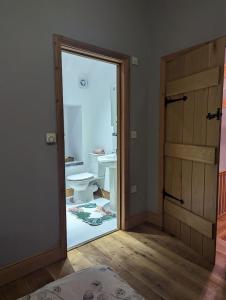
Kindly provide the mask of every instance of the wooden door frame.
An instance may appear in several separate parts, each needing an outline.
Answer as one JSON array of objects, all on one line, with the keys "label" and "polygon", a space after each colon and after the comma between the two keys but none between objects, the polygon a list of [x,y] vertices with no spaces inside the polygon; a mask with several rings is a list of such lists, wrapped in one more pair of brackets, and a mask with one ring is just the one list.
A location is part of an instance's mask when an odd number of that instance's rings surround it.
[{"label": "wooden door frame", "polygon": [[[226,39],[226,36],[221,36],[209,41],[192,46],[185,49],[180,50],[164,56],[160,58],[160,88],[159,117],[160,115],[159,122],[159,173],[158,196],[158,206],[159,216],[161,220],[161,227],[164,228],[164,197],[163,193],[164,187],[164,176],[165,178],[164,169],[164,156],[165,134],[165,109],[166,111],[165,102],[165,95],[166,77],[165,72],[166,64],[171,60],[178,56],[185,54],[185,53],[196,49],[202,46],[206,45],[219,39]],[[220,152],[220,138],[219,141],[218,156]],[[218,208],[218,198],[217,200],[216,211]],[[218,163],[218,171],[219,169],[219,161]],[[226,42],[225,44],[225,50],[226,48]],[[218,182],[217,185],[218,187]]]},{"label": "wooden door frame", "polygon": [[61,52],[66,51],[73,54],[77,54],[88,57],[107,62],[114,63],[118,65],[120,97],[118,108],[118,141],[119,145],[118,160],[119,179],[120,193],[120,229],[126,230],[128,226],[129,198],[129,115],[129,97],[130,57],[126,55],[94,46],[86,43],[58,35],[54,35],[55,71],[55,82],[56,104],[57,139],[58,172],[59,198],[60,238],[60,245],[62,257],[67,257],[66,228],[66,213],[65,190],[65,173],[64,150],[64,133],[63,106],[62,67]]}]

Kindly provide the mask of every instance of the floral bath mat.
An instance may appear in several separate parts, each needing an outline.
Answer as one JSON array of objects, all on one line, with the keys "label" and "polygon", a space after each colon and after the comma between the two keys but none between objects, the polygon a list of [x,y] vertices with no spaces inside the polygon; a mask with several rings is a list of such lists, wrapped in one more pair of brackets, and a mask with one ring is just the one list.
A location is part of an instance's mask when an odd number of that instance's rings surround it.
[{"label": "floral bath mat", "polygon": [[47,285],[33,293],[22,298],[20,300],[79,300],[125,300],[146,300],[141,296],[116,274],[110,267],[104,266],[96,266],[98,267],[89,268],[72,274],[61,279],[55,281]]},{"label": "floral bath mat", "polygon": [[109,205],[110,201],[106,199],[102,198],[98,198],[100,199],[91,200],[90,202],[83,204],[76,205],[68,209],[72,214],[76,215],[76,217],[89,224],[89,225],[96,226],[100,225],[105,221],[110,220],[114,218],[116,218],[116,214],[106,207],[110,206]]}]

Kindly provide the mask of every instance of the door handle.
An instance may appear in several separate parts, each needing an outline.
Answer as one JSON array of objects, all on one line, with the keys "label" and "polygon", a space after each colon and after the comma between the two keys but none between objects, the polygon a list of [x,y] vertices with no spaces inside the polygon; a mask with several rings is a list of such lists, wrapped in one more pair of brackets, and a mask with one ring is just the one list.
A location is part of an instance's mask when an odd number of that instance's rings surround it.
[{"label": "door handle", "polygon": [[165,97],[165,105],[169,105],[168,104],[180,101],[185,101],[189,98],[187,96],[183,96],[181,97],[172,99],[171,97]]},{"label": "door handle", "polygon": [[169,193],[167,193],[164,189],[163,194],[163,195],[171,198],[181,203],[182,204],[184,204],[184,200],[180,199],[178,199],[178,198],[174,196]]},{"label": "door handle", "polygon": [[211,113],[209,112],[206,117],[209,121],[210,120],[216,118],[218,120],[220,120],[222,115],[221,109],[219,107],[216,112],[217,113]]}]

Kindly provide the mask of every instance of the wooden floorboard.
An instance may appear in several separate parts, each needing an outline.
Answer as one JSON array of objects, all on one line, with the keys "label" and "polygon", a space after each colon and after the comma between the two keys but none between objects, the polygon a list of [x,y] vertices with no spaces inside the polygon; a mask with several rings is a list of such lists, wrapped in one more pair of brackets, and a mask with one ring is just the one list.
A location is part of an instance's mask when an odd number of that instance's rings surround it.
[{"label": "wooden floorboard", "polygon": [[67,260],[57,263],[14,282],[0,288],[0,300],[13,300],[31,292],[56,279],[85,268],[99,264],[109,265],[124,279],[135,289],[148,300],[155,299],[189,300],[204,299],[226,299],[226,264],[221,263],[225,261],[221,253],[218,258],[216,266],[212,269],[202,258],[175,238],[148,224],[144,224],[129,232],[118,231],[69,252]]}]

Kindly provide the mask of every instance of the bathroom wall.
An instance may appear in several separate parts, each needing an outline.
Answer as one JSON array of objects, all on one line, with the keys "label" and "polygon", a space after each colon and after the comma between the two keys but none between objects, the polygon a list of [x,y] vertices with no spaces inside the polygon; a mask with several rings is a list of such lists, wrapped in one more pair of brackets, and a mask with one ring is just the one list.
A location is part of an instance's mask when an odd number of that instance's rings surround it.
[{"label": "bathroom wall", "polygon": [[0,97],[1,101],[0,116],[1,153],[0,158],[1,199],[0,220],[0,266],[7,265],[56,247],[59,242],[59,210],[57,164],[57,145],[49,146],[45,144],[45,133],[56,129],[53,45],[52,37],[54,33],[116,51],[139,57],[139,66],[131,66],[130,127],[137,130],[138,139],[130,141],[130,175],[131,184],[137,183],[137,193],[130,195],[130,214],[136,214],[146,210],[146,197],[147,183],[146,179],[147,161],[147,121],[146,117],[148,68],[147,55],[150,49],[147,42],[151,35],[151,27],[146,26],[148,0],[97,0],[93,1],[73,0],[41,0],[37,1],[23,0],[1,0],[0,7],[0,32],[1,36],[0,57]]},{"label": "bathroom wall", "polygon": [[[114,64],[107,63],[93,59],[87,58],[81,56],[63,52],[62,57],[63,89],[64,107],[64,111],[70,111],[71,108],[75,107],[80,108],[81,117],[74,113],[64,114],[65,123],[67,123],[67,127],[65,131],[65,140],[67,145],[68,141],[73,140],[75,147],[82,147],[81,156],[78,152],[74,153],[76,157],[75,158],[84,162],[85,169],[87,169],[89,160],[88,154],[97,148],[103,148],[106,153],[113,153],[113,128],[111,124],[111,90],[112,86],[116,86],[117,72],[117,66]],[[87,87],[81,87],[79,83],[81,79],[87,80]],[[77,139],[77,130],[81,133],[83,139]],[[65,155],[69,154],[66,151],[68,147],[65,147]],[[76,120],[77,122],[75,127]]]},{"label": "bathroom wall", "polygon": [[82,107],[77,105],[65,105],[64,108],[64,134],[65,152],[65,156],[75,157],[74,158],[75,160],[80,161],[81,161],[83,156],[82,149],[83,151],[82,128]]},{"label": "bathroom wall", "polygon": [[149,50],[149,64],[150,68],[149,81],[149,98],[147,110],[148,130],[148,161],[147,165],[148,189],[148,194],[147,198],[148,204],[148,209],[154,212],[158,212],[159,195],[158,194],[158,178],[159,128],[159,108],[160,68],[160,57],[174,52],[221,36],[226,35],[226,0],[220,0],[216,1],[208,0],[176,0],[170,1],[166,0],[154,1],[149,1],[149,23],[148,28],[150,29]]}]

